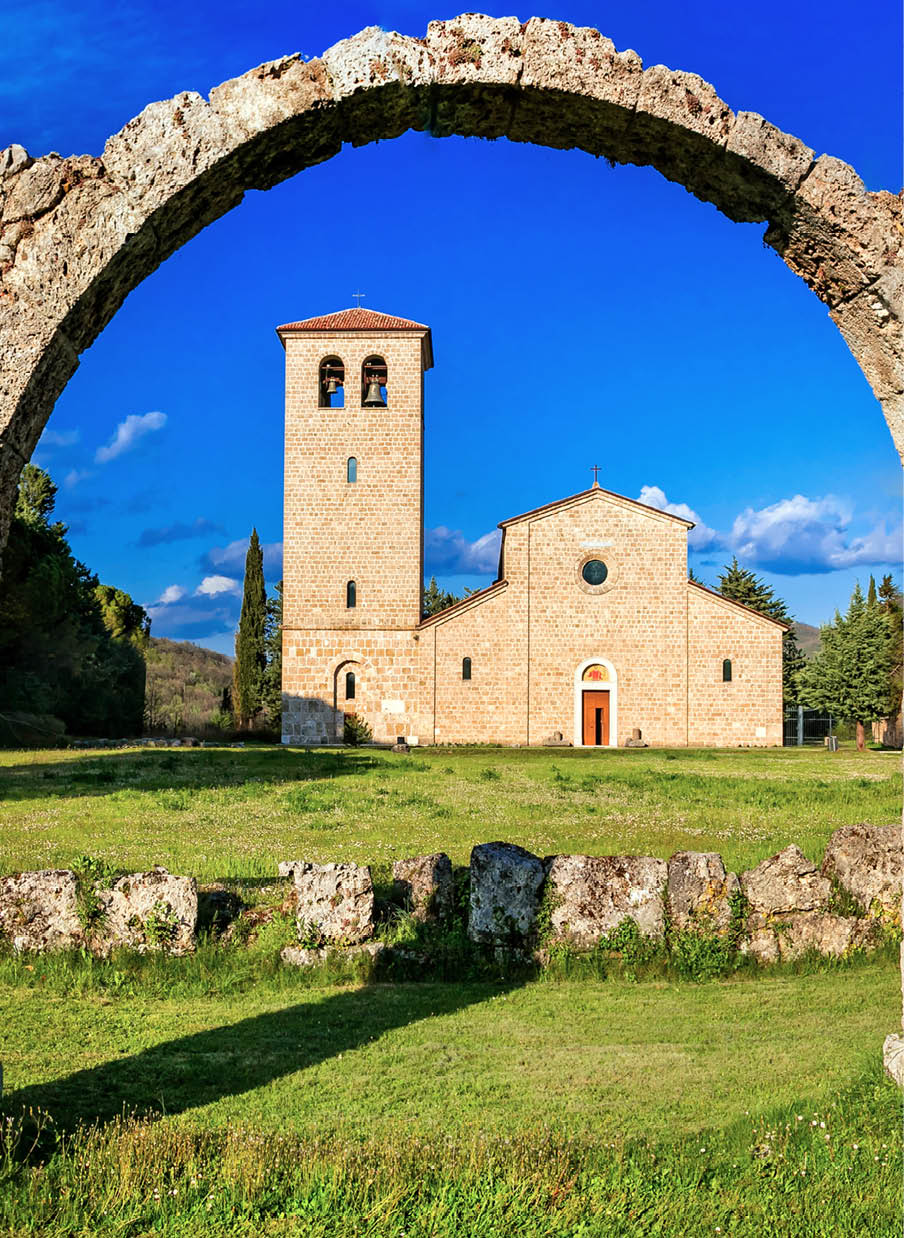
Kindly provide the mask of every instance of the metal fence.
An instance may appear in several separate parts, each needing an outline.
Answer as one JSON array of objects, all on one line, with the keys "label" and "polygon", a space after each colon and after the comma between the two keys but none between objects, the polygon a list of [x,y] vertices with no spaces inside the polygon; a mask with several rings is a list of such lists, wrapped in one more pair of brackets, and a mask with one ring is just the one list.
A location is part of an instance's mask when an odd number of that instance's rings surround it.
[{"label": "metal fence", "polygon": [[801,707],[784,710],[783,742],[785,746],[824,745],[827,736],[834,735],[834,720],[831,715],[827,715],[815,710],[809,710]]}]

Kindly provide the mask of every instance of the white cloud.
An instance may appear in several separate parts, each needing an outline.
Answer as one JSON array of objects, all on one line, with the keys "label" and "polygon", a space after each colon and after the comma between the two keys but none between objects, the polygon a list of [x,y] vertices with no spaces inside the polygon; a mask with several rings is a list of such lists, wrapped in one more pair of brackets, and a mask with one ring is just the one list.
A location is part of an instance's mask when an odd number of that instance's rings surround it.
[{"label": "white cloud", "polygon": [[72,469],[63,479],[63,485],[67,488],[73,487],[80,482],[93,476],[93,472],[89,470]]},{"label": "white cloud", "polygon": [[742,565],[788,575],[823,573],[860,566],[901,564],[904,548],[901,526],[888,531],[885,521],[864,534],[854,534],[851,529],[855,514],[851,502],[833,495],[811,498],[798,494],[758,509],[747,507],[735,518],[729,531],[723,532],[707,526],[690,506],[684,503],[670,503],[661,487],[644,485],[637,501],[695,522],[696,526],[688,535],[689,549],[699,551],[719,548],[737,556]]},{"label": "white cloud", "polygon": [[670,503],[665,493],[659,486],[643,485],[637,501],[645,505],[668,513],[693,523],[695,527],[688,533],[688,544],[691,549],[702,550],[714,545],[720,540],[717,532],[705,524],[701,517],[686,503]]},{"label": "white cloud", "polygon": [[71,446],[78,442],[80,437],[80,433],[77,429],[63,432],[50,429],[45,429],[39,441],[39,447],[66,447]]},{"label": "white cloud", "polygon": [[[250,538],[246,537],[232,542],[224,547],[214,547],[201,558],[201,566],[203,570],[223,569],[243,574]],[[265,573],[271,579],[278,578],[282,571],[283,542],[262,543],[263,564]]]},{"label": "white cloud", "polygon": [[157,602],[158,606],[166,606],[171,605],[179,601],[186,596],[187,591],[181,586],[174,584],[167,587],[163,592]]},{"label": "white cloud", "polygon": [[451,530],[443,526],[425,530],[425,566],[428,573],[465,574],[495,574],[498,564],[501,531],[497,529],[485,534],[473,541],[466,539],[461,530]]},{"label": "white cloud", "polygon": [[239,600],[229,595],[214,599],[203,597],[193,601],[183,601],[170,605],[154,605],[146,608],[153,622],[152,634],[178,640],[195,640],[216,631],[224,634],[233,633],[238,619]]},{"label": "white cloud", "polygon": [[154,431],[161,429],[166,424],[167,418],[165,413],[154,411],[142,415],[132,414],[119,423],[109,444],[98,449],[95,455],[95,463],[106,463],[133,448],[141,438]]},{"label": "white cloud", "polygon": [[853,517],[851,504],[831,494],[814,500],[798,494],[760,509],[747,508],[736,517],[729,535],[731,547],[740,560],[782,573],[819,573],[865,565],[900,563],[902,556],[902,532],[900,527],[888,532],[883,521],[864,535],[852,535],[849,530]]},{"label": "white cloud", "polygon": [[240,592],[240,587],[238,581],[222,575],[211,575],[204,578],[196,590],[194,595],[213,597],[223,594],[236,594]]}]

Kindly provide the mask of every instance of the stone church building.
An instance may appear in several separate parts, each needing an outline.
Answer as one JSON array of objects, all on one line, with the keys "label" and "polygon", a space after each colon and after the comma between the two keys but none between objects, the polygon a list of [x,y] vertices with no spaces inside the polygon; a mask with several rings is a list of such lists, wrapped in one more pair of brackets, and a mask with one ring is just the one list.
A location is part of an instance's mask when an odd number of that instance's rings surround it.
[{"label": "stone church building", "polygon": [[437,615],[423,619],[423,376],[434,363],[430,327],[362,307],[279,326],[286,359],[283,665],[283,743],[311,745],[341,741],[345,714],[355,713],[369,722],[375,740],[433,744],[484,743],[539,746],[551,740],[579,746],[619,746],[638,730],[651,746],[780,745],[782,741],[782,625],[687,579],[687,536],[692,523],[592,485],[590,489],[504,520],[497,578],[489,587]]}]

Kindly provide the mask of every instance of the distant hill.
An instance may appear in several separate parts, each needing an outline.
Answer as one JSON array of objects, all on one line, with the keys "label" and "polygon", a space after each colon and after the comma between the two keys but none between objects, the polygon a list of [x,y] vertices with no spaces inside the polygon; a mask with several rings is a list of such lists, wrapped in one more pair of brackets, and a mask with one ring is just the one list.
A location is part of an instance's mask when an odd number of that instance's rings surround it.
[{"label": "distant hill", "polygon": [[145,700],[146,733],[206,736],[221,730],[221,719],[228,730],[232,723],[222,717],[224,689],[231,689],[233,661],[230,657],[187,642],[151,637],[146,659],[147,677]]},{"label": "distant hill", "polygon": [[807,657],[811,657],[819,648],[820,643],[819,636],[820,628],[800,622],[795,622],[794,627],[797,637],[798,644],[801,650]]}]

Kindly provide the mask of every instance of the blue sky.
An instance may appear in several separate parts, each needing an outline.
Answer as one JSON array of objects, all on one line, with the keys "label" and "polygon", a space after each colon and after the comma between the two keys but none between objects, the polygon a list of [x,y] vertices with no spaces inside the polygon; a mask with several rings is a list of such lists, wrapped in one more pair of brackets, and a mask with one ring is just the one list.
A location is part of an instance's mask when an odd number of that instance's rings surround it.
[{"label": "blue sky", "polygon": [[[104,579],[153,608],[154,632],[231,651],[244,549],[252,524],[261,532],[270,581],[280,574],[283,353],[273,329],[278,323],[346,307],[360,287],[367,306],[427,322],[433,327],[436,362],[426,386],[426,569],[453,590],[493,578],[497,521],[588,486],[595,463],[604,487],[693,515],[691,564],[708,583],[733,553],[770,581],[800,619],[817,624],[845,604],[855,579],[897,568],[901,555],[901,473],[878,403],[821,304],[762,242],[763,225],[735,225],[650,169],[614,168],[578,152],[410,134],[394,141],[348,151],[267,193],[249,193],[242,205],[175,255],[135,292],[91,350],[60,400],[36,455],[60,486],[58,513],[70,526],[73,550]],[[233,0],[110,4],[16,0],[0,13],[0,146],[19,141],[34,154],[100,152],[105,139],[152,100],[212,85],[289,51],[311,56],[369,24],[421,36],[428,20],[455,12],[415,3],[246,6]],[[900,184],[899,15],[892,4],[762,3],[756,7],[632,0],[599,5],[561,2],[532,11],[595,27],[645,60],[700,73],[733,108],[755,110],[817,149],[850,161],[871,189]]]}]

